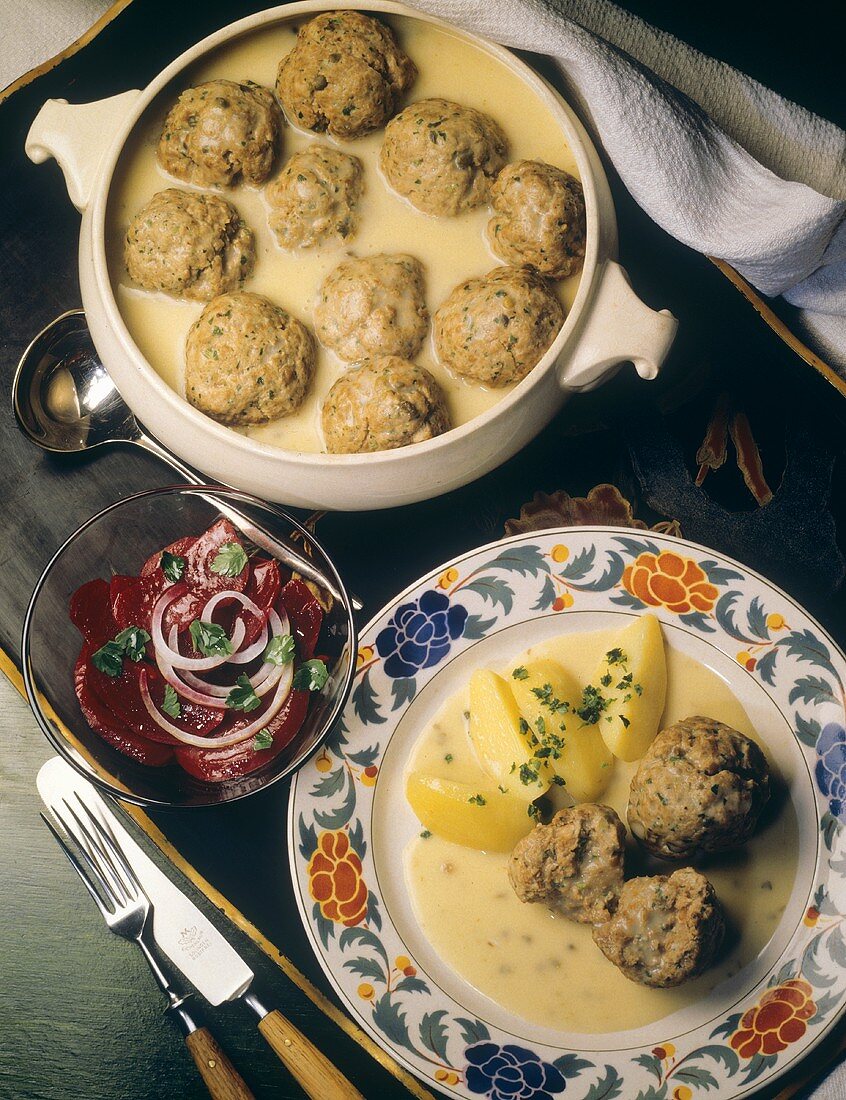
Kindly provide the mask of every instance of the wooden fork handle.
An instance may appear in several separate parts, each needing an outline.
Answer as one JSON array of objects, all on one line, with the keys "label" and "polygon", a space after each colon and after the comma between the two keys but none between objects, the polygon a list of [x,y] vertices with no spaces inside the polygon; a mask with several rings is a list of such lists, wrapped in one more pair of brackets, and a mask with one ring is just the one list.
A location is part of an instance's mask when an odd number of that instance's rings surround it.
[{"label": "wooden fork handle", "polygon": [[252,1093],[207,1028],[201,1026],[184,1037],[186,1044],[213,1100],[254,1100]]},{"label": "wooden fork handle", "polygon": [[319,1049],[277,1010],[272,1010],[258,1022],[259,1031],[282,1062],[312,1100],[364,1100],[361,1094]]}]

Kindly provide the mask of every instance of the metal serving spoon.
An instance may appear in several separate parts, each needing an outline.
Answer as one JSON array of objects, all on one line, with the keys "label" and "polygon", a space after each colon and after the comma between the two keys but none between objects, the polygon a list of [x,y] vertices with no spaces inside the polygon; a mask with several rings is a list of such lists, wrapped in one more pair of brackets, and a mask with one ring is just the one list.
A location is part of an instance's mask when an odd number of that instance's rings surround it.
[{"label": "metal serving spoon", "polygon": [[[23,353],[13,379],[12,394],[14,412],[21,430],[36,445],[51,453],[79,453],[109,444],[133,444],[155,455],[191,484],[202,485],[207,483],[205,478],[178,458],[144,430],[122,398],[97,354],[89,333],[83,310],[72,310],[57,317],[38,334]],[[336,599],[342,598],[331,581],[289,542],[270,535],[223,501],[210,496],[209,500],[251,541],[330,593]],[[362,610],[362,602],[352,595],[350,599],[355,610]]]}]

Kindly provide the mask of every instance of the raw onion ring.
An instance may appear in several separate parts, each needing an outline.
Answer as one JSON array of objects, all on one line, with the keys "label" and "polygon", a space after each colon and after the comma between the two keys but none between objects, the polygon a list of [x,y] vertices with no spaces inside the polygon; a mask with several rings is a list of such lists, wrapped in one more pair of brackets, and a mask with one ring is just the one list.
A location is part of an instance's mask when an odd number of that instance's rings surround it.
[{"label": "raw onion ring", "polygon": [[[151,633],[155,653],[162,655],[168,664],[177,669],[185,668],[195,671],[206,671],[218,667],[231,659],[232,654],[223,654],[206,657],[193,658],[181,654],[165,641],[162,631],[163,619],[166,608],[176,599],[182,595],[184,590],[174,591],[182,586],[174,585],[164,591],[155,604],[152,612]],[[246,630],[243,622],[238,621],[235,626],[230,641],[233,651],[237,651],[245,636]],[[204,611],[218,599],[213,596],[205,606]],[[240,593],[224,592],[218,596],[240,595]]]},{"label": "raw onion ring", "polygon": [[293,679],[293,661],[283,666],[278,666],[282,671],[282,675],[267,709],[262,715],[241,729],[216,737],[204,737],[184,731],[167,720],[156,707],[149,692],[146,670],[142,670],[138,680],[143,703],[150,716],[158,726],[183,743],[204,749],[221,748],[236,744],[248,739],[268,724],[276,715],[289,695]]}]

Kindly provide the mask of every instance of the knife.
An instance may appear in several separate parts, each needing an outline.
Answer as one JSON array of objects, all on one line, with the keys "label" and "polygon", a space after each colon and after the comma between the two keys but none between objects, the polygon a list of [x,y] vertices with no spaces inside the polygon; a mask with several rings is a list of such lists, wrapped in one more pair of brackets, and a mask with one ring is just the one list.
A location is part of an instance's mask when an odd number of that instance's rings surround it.
[{"label": "knife", "polygon": [[324,1054],[276,1009],[268,1009],[252,989],[253,972],[212,923],[156,865],[121,824],[109,808],[107,799],[63,760],[57,757],[44,764],[37,775],[37,790],[48,809],[75,795],[93,811],[105,816],[153,905],[153,934],[160,949],[212,1006],[229,1001],[239,1001],[257,1016],[259,1031],[278,1057],[312,1100],[365,1100],[362,1096]]}]

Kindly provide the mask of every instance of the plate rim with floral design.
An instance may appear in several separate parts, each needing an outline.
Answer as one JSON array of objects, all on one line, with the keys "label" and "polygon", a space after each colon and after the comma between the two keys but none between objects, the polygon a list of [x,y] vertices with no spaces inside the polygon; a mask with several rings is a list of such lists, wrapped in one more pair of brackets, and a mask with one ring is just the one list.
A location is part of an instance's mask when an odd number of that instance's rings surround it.
[{"label": "plate rim with floral design", "polygon": [[[720,553],[673,535],[605,526],[583,526],[526,532],[462,553],[405,587],[360,632],[357,684],[323,750],[294,776],[289,804],[288,843],[294,893],[306,933],[324,971],[347,1009],[385,1050],[431,1086],[451,1096],[502,1099],[518,1081],[527,1100],[550,1100],[564,1094],[577,1100],[689,1100],[717,1088],[719,1096],[745,1096],[776,1080],[823,1039],[846,1009],[846,894],[833,898],[831,889],[846,866],[846,656],[822,626],[793,598],[752,569]],[[792,717],[792,732],[811,775],[819,831],[811,901],[774,968],[740,999],[740,1005],[716,1026],[693,1028],[658,1047],[596,1052],[534,1044],[473,1018],[402,952],[402,941],[379,894],[370,834],[372,799],[380,762],[399,718],[448,655],[501,630],[513,614],[566,612],[577,600],[590,602],[589,610],[649,611],[668,624],[683,624],[742,665]]]}]

